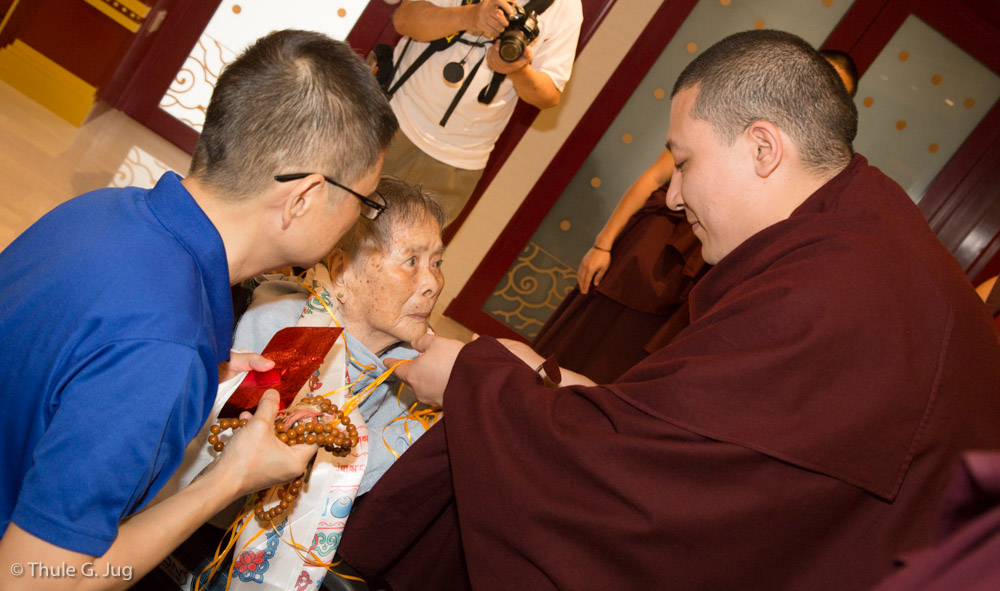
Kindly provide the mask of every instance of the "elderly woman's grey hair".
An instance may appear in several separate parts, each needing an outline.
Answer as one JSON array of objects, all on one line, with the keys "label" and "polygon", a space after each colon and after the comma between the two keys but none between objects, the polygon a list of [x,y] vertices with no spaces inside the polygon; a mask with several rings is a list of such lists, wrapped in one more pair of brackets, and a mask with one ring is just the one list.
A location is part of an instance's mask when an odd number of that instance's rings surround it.
[{"label": "elderly woman's grey hair", "polygon": [[362,261],[372,254],[384,254],[390,252],[393,241],[393,234],[401,228],[431,221],[438,223],[439,230],[445,226],[447,218],[444,208],[435,196],[425,191],[418,185],[414,185],[393,176],[386,175],[381,177],[377,191],[384,197],[387,207],[374,221],[363,217],[340,239],[335,248],[344,252],[349,261],[356,262]]}]

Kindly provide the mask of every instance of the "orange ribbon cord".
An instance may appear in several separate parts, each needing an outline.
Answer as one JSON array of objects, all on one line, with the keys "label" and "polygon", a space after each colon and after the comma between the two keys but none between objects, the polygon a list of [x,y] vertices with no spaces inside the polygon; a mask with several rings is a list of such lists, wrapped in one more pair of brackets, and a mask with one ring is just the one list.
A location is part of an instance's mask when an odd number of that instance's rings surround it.
[{"label": "orange ribbon cord", "polygon": [[[397,368],[411,360],[402,360],[390,367],[359,392],[353,392],[353,388],[359,380],[376,369],[375,365],[362,364],[353,357],[344,339],[345,354],[362,372],[353,382],[320,395],[325,398],[347,390],[350,394],[341,409],[345,416],[352,412],[394,373]],[[253,495],[251,495],[241,512],[227,530],[226,535],[219,543],[212,561],[203,569],[201,574],[209,573],[206,581],[211,581],[217,573],[225,557],[231,553],[237,540],[253,518]],[[409,421],[416,421],[427,430],[440,419],[443,411],[439,408],[428,407],[417,410],[419,403],[412,403],[406,415],[393,419],[383,428],[382,441],[395,458],[401,457],[385,439],[385,430],[392,422],[403,421],[408,443],[413,444],[413,438],[409,426]],[[341,564],[342,560],[326,562],[310,549],[295,541],[290,528],[288,539],[279,534],[274,522],[270,521],[270,528],[281,541],[293,548],[305,565],[324,568],[342,578],[364,582],[361,578],[336,572],[332,569]],[[303,282],[302,286],[321,304],[338,328],[343,327],[323,298],[309,285]],[[262,528],[234,554],[242,554],[266,529]],[[265,503],[270,501],[281,484],[268,489]],[[400,394],[404,385],[401,380],[396,392],[397,403],[401,406]],[[202,591],[200,575],[195,582],[195,591]],[[232,578],[232,571],[227,576],[226,587],[228,591]],[[222,548],[223,540],[227,544]]]}]

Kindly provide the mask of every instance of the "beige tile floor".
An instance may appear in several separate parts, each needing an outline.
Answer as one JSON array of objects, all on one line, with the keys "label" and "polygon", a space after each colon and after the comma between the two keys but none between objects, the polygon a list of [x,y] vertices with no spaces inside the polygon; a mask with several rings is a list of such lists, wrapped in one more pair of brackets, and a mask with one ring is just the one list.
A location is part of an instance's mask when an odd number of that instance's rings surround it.
[{"label": "beige tile floor", "polygon": [[[0,81],[0,177],[4,186],[0,198],[0,249],[5,248],[22,232],[48,211],[73,196],[98,188],[131,184],[150,186],[164,169],[174,169],[182,174],[187,171],[190,161],[189,155],[119,111],[100,106],[96,107],[82,127],[76,128],[6,84]],[[439,334],[467,340],[472,333],[452,320],[440,316],[447,302],[441,301],[430,321]]]},{"label": "beige tile floor", "polygon": [[0,81],[0,176],[3,180],[3,191],[0,197],[0,248],[5,247],[37,219],[57,205],[80,193],[115,184],[115,176],[134,148],[138,147],[173,170],[186,171],[190,161],[189,155],[118,111],[98,106],[81,128],[75,127],[9,86]]}]

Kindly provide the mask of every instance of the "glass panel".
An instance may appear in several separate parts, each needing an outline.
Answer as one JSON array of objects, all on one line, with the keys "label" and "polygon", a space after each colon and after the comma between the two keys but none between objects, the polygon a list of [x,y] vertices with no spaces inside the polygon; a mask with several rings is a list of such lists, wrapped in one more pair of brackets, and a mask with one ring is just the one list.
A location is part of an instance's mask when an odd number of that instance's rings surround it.
[{"label": "glass panel", "polygon": [[772,28],[792,31],[817,47],[829,35],[852,3],[844,0],[760,0],[754,1],[700,0],[576,174],[511,268],[481,309],[531,340],[552,312],[575,285],[577,266],[624,192],[663,150],[669,123],[669,95],[674,82],[683,68],[703,50],[729,34],[753,28]]},{"label": "glass panel", "polygon": [[856,98],[859,114],[859,131],[854,148],[899,183],[915,201],[919,201],[928,186],[1000,96],[1000,77],[917,17],[911,15],[895,34],[860,81]]},{"label": "glass panel", "polygon": [[158,106],[199,132],[204,121],[204,114],[217,78],[223,67],[254,41],[270,32],[287,28],[315,30],[340,40],[345,39],[367,5],[369,0],[285,0],[278,2],[271,0],[224,0]]}]

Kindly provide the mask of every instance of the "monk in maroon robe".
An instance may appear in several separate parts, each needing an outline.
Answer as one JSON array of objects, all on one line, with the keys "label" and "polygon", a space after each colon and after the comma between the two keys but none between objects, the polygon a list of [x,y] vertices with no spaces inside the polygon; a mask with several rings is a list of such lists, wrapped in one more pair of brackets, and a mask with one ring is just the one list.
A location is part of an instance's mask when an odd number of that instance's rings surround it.
[{"label": "monk in maroon robe", "polygon": [[964,449],[1000,447],[1000,351],[992,322],[954,258],[943,248],[903,190],[852,150],[857,113],[835,73],[807,43],[783,32],[760,30],[730,36],[702,54],[682,73],[673,91],[668,144],[677,162],[666,203],[688,215],[706,261],[715,265],[690,294],[691,324],[670,343],[607,386],[566,371],[562,387],[548,388],[534,371],[541,358],[525,347],[484,337],[467,345],[431,336],[415,343],[424,355],[397,370],[424,401],[443,404],[446,418],[409,449],[354,511],[337,552],[377,589],[865,589],[889,574],[895,555],[930,544],[951,471]]}]

